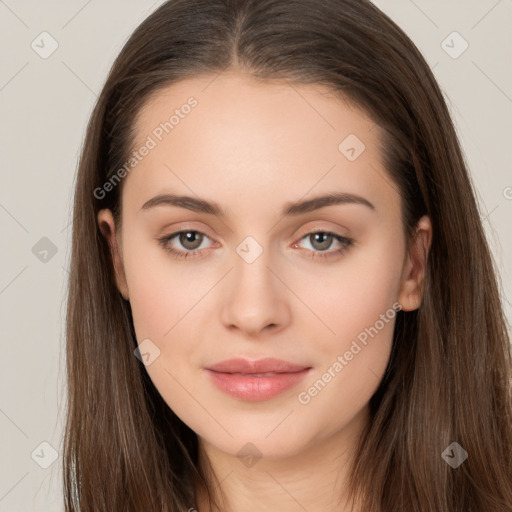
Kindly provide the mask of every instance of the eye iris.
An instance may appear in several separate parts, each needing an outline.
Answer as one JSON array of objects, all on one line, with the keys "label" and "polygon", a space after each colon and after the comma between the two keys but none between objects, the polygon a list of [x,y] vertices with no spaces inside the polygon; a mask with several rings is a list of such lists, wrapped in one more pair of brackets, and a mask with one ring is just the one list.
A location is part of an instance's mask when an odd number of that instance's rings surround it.
[{"label": "eye iris", "polygon": [[[201,244],[202,240],[202,236],[199,232],[190,231],[188,232],[184,232],[180,233],[179,238],[180,243],[186,248],[190,250],[197,249]],[[188,245],[191,244],[192,246]]]},{"label": "eye iris", "polygon": [[[311,235],[310,236],[310,240],[314,241],[314,243],[312,243],[313,247],[317,248],[319,250],[325,250],[329,248],[331,244],[332,240],[332,235],[325,233],[315,233]],[[315,246],[315,242],[320,242],[319,246]]]}]

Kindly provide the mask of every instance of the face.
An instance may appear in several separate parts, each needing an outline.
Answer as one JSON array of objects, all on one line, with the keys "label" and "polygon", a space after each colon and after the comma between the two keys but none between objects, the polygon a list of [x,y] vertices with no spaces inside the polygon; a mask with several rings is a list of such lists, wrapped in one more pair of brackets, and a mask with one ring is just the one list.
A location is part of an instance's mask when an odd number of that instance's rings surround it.
[{"label": "face", "polygon": [[[288,457],[348,432],[364,415],[388,364],[397,309],[417,309],[421,300],[425,247],[429,247],[431,227],[426,217],[420,221],[420,235],[408,248],[403,232],[400,195],[383,167],[380,144],[381,130],[365,114],[322,87],[270,82],[258,83],[243,75],[225,73],[217,77],[187,79],[158,93],[139,114],[136,124],[137,140],[133,150],[146,146],[123,182],[121,226],[114,226],[109,210],[100,211],[98,221],[113,250],[118,287],[131,306],[137,340],[146,358],[146,370],[167,404],[206,443],[233,456],[249,442],[265,457]],[[173,125],[165,125],[174,111]],[[219,364],[237,358],[242,362]]]}]

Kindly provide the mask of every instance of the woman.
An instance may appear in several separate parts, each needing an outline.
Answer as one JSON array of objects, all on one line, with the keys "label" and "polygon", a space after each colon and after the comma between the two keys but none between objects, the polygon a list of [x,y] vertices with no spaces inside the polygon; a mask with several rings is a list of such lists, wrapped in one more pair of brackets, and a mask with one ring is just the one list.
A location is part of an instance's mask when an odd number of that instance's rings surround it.
[{"label": "woman", "polygon": [[238,510],[448,511],[512,511],[512,420],[510,344],[493,266],[468,173],[443,96],[427,64],[409,38],[370,2],[358,0],[187,0],[168,0],[138,27],[115,61],[90,120],[76,183],[67,325],[68,412],[64,456],[65,510],[225,511]]}]

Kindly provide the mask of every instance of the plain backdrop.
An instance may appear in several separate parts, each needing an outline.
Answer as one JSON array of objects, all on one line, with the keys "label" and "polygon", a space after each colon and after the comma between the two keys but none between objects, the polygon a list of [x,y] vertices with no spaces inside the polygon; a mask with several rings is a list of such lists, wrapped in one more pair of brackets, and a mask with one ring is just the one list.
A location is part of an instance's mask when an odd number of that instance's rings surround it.
[{"label": "plain backdrop", "polygon": [[[79,154],[89,116],[113,60],[134,28],[162,2],[140,0],[70,0],[66,1],[0,0],[0,89],[1,149],[0,220],[2,239],[0,274],[0,323],[2,331],[2,355],[0,365],[0,512],[62,511],[61,446],[65,403],[64,330],[66,281],[68,276],[72,188]],[[375,0],[376,4],[403,28],[422,52],[434,72],[449,103],[477,192],[483,221],[501,276],[503,297],[509,322],[512,315],[512,174],[509,154],[512,141],[512,73],[510,68],[512,43],[512,0]]]}]

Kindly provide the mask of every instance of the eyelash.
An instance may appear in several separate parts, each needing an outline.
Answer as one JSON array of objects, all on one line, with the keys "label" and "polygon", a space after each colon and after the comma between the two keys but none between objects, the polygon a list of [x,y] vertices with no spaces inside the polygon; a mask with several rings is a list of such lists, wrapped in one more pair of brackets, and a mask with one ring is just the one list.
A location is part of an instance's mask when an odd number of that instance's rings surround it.
[{"label": "eyelash", "polygon": [[[308,252],[312,252],[311,258],[314,259],[318,258],[325,259],[331,258],[339,255],[345,252],[349,247],[353,245],[354,240],[350,238],[331,232],[324,230],[314,230],[305,234],[301,237],[300,241],[314,234],[324,234],[332,237],[343,245],[339,249],[332,251],[314,251],[308,250]],[[199,249],[183,251],[172,248],[169,243],[172,239],[183,233],[196,233],[209,238],[206,234],[197,230],[185,229],[173,233],[167,236],[158,239],[159,242],[167,252],[172,253],[175,257],[184,259],[190,257],[194,258],[199,256],[202,250],[197,250]]]}]

